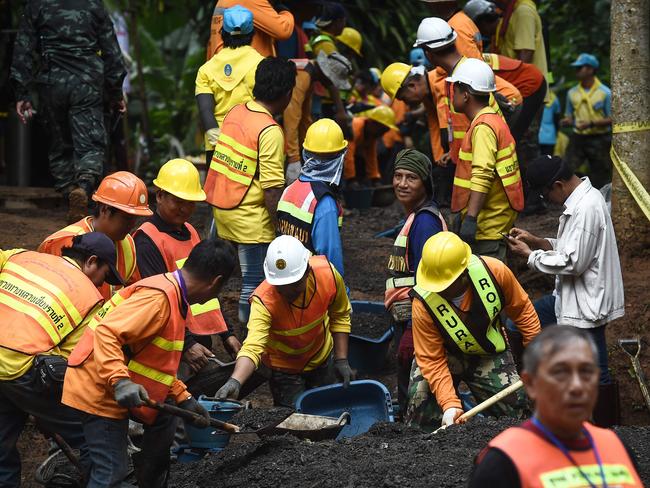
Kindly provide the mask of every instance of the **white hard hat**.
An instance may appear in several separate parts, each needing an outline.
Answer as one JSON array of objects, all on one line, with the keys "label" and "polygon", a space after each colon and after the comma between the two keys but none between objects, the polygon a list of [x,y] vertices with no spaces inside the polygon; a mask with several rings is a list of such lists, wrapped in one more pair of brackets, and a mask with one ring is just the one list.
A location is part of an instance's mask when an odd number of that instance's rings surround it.
[{"label": "white hard hat", "polygon": [[434,17],[429,17],[422,20],[417,31],[417,38],[412,47],[421,47],[425,46],[431,49],[436,49],[444,47],[453,43],[457,37],[456,33],[447,22],[440,18]]},{"label": "white hard hat", "polygon": [[496,91],[495,77],[493,72],[488,64],[481,60],[473,58],[467,58],[460,63],[455,69],[451,76],[446,78],[446,81],[453,83],[460,82],[469,86],[473,92],[482,93],[488,93]]},{"label": "white hard hat", "polygon": [[476,21],[477,18],[483,15],[496,13],[496,6],[493,2],[486,0],[469,0],[462,9],[469,18],[473,21]]},{"label": "white hard hat", "polygon": [[294,283],[300,280],[303,276],[307,268],[311,254],[297,238],[287,235],[281,235],[272,241],[268,248],[263,266],[266,280],[270,285],[285,285]]}]

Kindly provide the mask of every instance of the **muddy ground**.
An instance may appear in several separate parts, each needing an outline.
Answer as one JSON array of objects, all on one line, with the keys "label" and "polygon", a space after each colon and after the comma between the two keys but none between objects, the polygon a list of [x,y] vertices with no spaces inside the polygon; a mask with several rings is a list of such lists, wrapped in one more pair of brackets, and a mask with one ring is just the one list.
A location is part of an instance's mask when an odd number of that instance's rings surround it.
[{"label": "muddy ground", "polygon": [[[400,426],[383,427],[371,435],[339,445],[332,443],[314,445],[291,439],[271,439],[260,444],[242,445],[236,443],[222,455],[212,457],[200,466],[182,466],[175,470],[173,486],[268,486],[282,484],[296,486],[461,486],[469,469],[472,458],[491,436],[504,426],[488,423],[456,430],[451,443],[438,444]],[[645,301],[648,276],[650,272],[649,255],[622,258],[626,299],[626,316],[608,327],[610,367],[620,386],[622,425],[650,425],[650,415],[645,407],[636,381],[630,374],[630,363],[616,343],[617,338],[639,335],[645,339],[641,361],[650,377],[650,305]],[[382,301],[385,278],[385,264],[392,245],[392,239],[372,238],[375,233],[396,225],[403,216],[397,204],[388,207],[371,209],[364,212],[355,211],[344,219],[343,238],[345,257],[345,278],[353,300]],[[0,210],[0,221],[5,231],[0,238],[0,249],[19,247],[34,249],[45,236],[63,227],[65,223],[64,208],[51,207],[37,210]],[[39,434],[30,428],[21,438],[20,447],[23,457],[23,487],[37,486],[31,481],[34,469],[45,457],[46,447]],[[533,299],[553,290],[553,279],[530,271],[523,260],[511,259],[509,264]],[[541,235],[552,236],[556,235],[558,209],[553,209],[547,215],[520,218],[517,225]],[[221,299],[225,317],[231,323],[236,323],[240,279],[236,275],[224,290]],[[271,407],[272,402],[268,386],[264,385],[247,398],[257,408]],[[395,368],[390,361],[383,371],[371,377],[382,382],[395,393]],[[632,443],[648,439],[648,429],[622,429]],[[193,221],[200,232],[206,230],[207,208],[199,208]],[[215,351],[223,360],[230,360],[216,340]],[[646,463],[650,463],[650,452],[641,450]],[[198,474],[200,478],[193,482],[181,480]],[[235,467],[240,467],[243,478],[234,474]],[[301,465],[309,466],[303,479]],[[644,466],[647,483],[649,466]]]},{"label": "muddy ground", "polygon": [[385,316],[379,316],[375,314],[367,312],[352,313],[351,328],[351,334],[357,335],[365,338],[376,339],[382,337],[390,326],[390,320]]}]

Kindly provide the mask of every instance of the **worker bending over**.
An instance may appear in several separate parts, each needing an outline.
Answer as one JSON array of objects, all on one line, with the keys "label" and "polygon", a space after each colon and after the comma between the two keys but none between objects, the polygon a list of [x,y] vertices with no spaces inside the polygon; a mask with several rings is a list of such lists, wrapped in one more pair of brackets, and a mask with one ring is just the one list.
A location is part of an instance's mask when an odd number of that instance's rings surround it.
[{"label": "worker bending over", "polygon": [[469,484],[470,488],[494,487],[499,488],[529,488],[545,486],[643,487],[632,452],[613,431],[594,426],[589,421],[596,402],[599,372],[597,349],[590,336],[580,329],[562,326],[553,326],[546,329],[534,339],[525,352],[522,378],[528,395],[536,405],[533,418],[518,426],[509,428],[494,438],[478,456]]},{"label": "worker bending over", "polygon": [[295,237],[313,254],[325,256],[343,276],[343,251],[340,232],[344,212],[337,200],[338,187],[340,184],[348,142],[344,138],[342,130],[334,120],[324,118],[309,126],[303,146],[303,157],[305,161],[298,179],[285,189],[278,206],[277,214],[280,233]]},{"label": "worker bending over", "polygon": [[296,238],[289,236],[280,236],[273,241],[269,247],[264,264],[266,280],[256,289],[251,299],[251,315],[248,325],[249,333],[238,356],[234,371],[230,379],[216,394],[217,399],[237,398],[241,387],[262,363],[270,369],[270,386],[275,405],[293,408],[297,397],[305,390],[335,382],[334,370],[341,377],[345,387],[349,384],[352,374],[348,361],[348,343],[351,307],[342,277],[324,256],[313,256]]},{"label": "worker bending over", "polygon": [[98,289],[106,280],[113,285],[124,284],[116,268],[117,258],[114,244],[107,236],[98,232],[90,232],[70,238],[70,246],[62,249],[62,257],[18,249],[0,252],[0,312],[3,322],[0,332],[0,455],[0,486],[18,488],[21,484],[20,455],[16,445],[29,416],[33,416],[37,424],[47,435],[57,433],[74,448],[81,450],[81,462],[85,469],[90,467],[79,412],[61,404],[61,395],[67,359],[83,333],[89,321],[104,301]]},{"label": "worker bending over", "polygon": [[64,385],[63,403],[80,411],[92,465],[88,487],[116,487],[128,472],[127,440],[129,413],[145,424],[143,441],[140,452],[132,457],[139,486],[158,487],[166,486],[169,464],[169,452],[176,428],[176,418],[144,406],[149,399],[158,402],[173,400],[181,407],[208,417],[207,413],[176,376],[181,357],[186,327],[198,335],[205,332],[197,322],[187,320],[188,308],[193,304],[206,302],[216,297],[220,289],[230,276],[236,263],[235,251],[227,242],[212,238],[196,245],[181,269],[147,278],[121,290],[96,314],[70,357]]},{"label": "worker bending over", "polygon": [[[74,236],[96,231],[105,234],[113,241],[117,256],[117,269],[121,277],[127,282],[131,279],[136,269],[136,249],[133,239],[129,234],[135,226],[138,217],[151,215],[152,211],[148,208],[148,193],[145,183],[133,174],[125,171],[119,171],[104,178],[92,198],[96,203],[92,215],[85,217],[81,220],[66,227],[45,238],[38,248],[39,252],[60,256],[64,247],[69,247]],[[100,286],[100,292],[105,300],[109,299],[120,287],[105,283]]]},{"label": "worker bending over", "polygon": [[506,246],[502,236],[510,231],[518,214],[524,207],[523,187],[513,138],[503,117],[489,105],[490,94],[496,90],[493,72],[485,62],[474,59],[466,59],[454,72],[448,80],[454,84],[454,107],[456,111],[465,114],[472,122],[463,140],[455,173],[451,208],[453,212],[459,212],[454,227],[462,239],[471,244],[474,253],[495,257],[504,261],[506,256]]},{"label": "worker bending over", "polygon": [[[478,402],[485,400],[519,379],[513,359],[502,331],[501,312],[512,319],[522,334],[525,347],[540,331],[539,319],[529,298],[508,267],[500,261],[493,258],[472,254],[470,247],[452,232],[439,232],[426,242],[416,276],[416,284],[412,291],[413,302],[412,311],[413,336],[417,366],[413,368],[409,388],[409,404],[406,415],[406,420],[427,430],[433,428],[442,415],[442,426],[452,425],[463,412],[462,404],[454,389],[462,379]],[[490,415],[520,417],[525,414],[526,402],[520,389],[516,396],[510,396],[489,409]]]}]

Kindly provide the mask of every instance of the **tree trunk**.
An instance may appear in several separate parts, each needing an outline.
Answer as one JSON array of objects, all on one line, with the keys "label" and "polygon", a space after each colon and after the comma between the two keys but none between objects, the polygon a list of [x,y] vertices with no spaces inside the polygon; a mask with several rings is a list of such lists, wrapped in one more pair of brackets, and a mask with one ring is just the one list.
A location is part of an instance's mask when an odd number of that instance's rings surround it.
[{"label": "tree trunk", "polygon": [[[611,57],[612,111],[614,124],[650,121],[650,0],[612,0],[611,13]],[[614,168],[612,201],[613,205],[612,215],[617,234],[617,240],[621,254],[631,256],[639,255],[650,246],[650,224],[617,172]],[[645,189],[650,191],[650,130],[620,133],[613,136],[613,145],[620,159],[626,163]]]}]

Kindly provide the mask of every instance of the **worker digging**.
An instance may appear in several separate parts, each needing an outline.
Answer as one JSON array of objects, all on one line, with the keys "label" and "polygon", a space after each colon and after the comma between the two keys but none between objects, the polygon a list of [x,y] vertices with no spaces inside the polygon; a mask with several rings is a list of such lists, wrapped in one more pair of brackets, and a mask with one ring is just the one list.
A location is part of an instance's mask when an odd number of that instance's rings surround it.
[{"label": "worker digging", "polygon": [[[217,0],[201,6],[161,2],[156,8],[91,1],[26,0],[20,10],[8,7],[5,79],[0,144],[11,157],[0,159],[0,215],[6,229],[0,247],[0,463],[0,488],[333,487],[404,487],[601,488],[650,486],[650,396],[648,392],[647,222],[648,176],[626,162],[647,153],[648,122],[620,112],[631,87],[648,87],[635,71],[624,84],[613,44],[598,42],[581,17],[574,26],[547,21],[578,6],[550,0],[419,0],[411,2]],[[611,0],[584,18],[614,14],[624,0]],[[633,66],[649,66],[648,46],[636,43]],[[648,0],[626,0],[635,16],[649,14]],[[11,191],[4,181],[39,186]],[[650,111],[650,92],[636,104]]]}]

